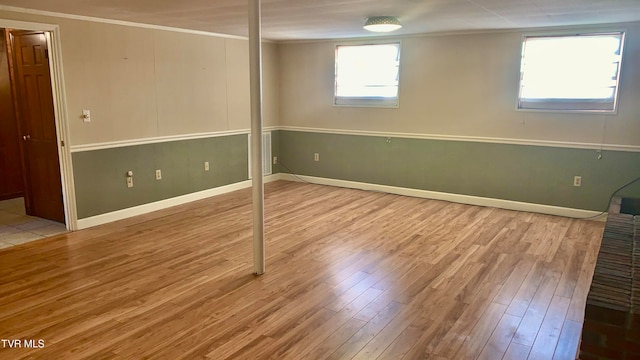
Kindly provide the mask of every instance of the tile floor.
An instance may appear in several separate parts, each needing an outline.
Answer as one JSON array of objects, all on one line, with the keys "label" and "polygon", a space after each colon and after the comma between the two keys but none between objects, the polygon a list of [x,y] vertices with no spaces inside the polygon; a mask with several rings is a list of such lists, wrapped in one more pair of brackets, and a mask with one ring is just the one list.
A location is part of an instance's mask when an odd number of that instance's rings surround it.
[{"label": "tile floor", "polygon": [[0,201],[0,249],[10,247],[50,236],[56,235],[67,231],[64,224],[40,218],[25,215],[24,198],[17,198],[8,200]]}]

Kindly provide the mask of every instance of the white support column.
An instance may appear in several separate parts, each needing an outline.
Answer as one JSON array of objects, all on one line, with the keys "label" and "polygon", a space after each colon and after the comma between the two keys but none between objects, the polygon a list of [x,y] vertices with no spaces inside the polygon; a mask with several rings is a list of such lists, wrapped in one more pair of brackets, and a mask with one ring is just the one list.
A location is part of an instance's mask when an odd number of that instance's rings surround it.
[{"label": "white support column", "polygon": [[261,0],[248,0],[249,6],[249,27],[250,83],[251,123],[251,152],[252,186],[253,220],[253,237],[254,271],[255,275],[262,275],[265,271],[264,218],[264,194],[262,152],[262,67],[261,34]]}]

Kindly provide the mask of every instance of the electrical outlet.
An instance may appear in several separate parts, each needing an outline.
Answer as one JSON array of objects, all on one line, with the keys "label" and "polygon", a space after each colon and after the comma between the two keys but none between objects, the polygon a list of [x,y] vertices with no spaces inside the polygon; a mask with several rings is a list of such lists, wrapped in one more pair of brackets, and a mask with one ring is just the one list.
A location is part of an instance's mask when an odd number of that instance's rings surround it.
[{"label": "electrical outlet", "polygon": [[277,156],[274,156],[273,159],[273,164],[276,165],[278,161],[278,160]]},{"label": "electrical outlet", "polygon": [[126,181],[127,181],[127,186],[128,188],[132,188],[133,186],[133,178],[132,176],[128,176]]},{"label": "electrical outlet", "polygon": [[204,169],[205,171],[209,171],[210,169],[209,162],[207,161],[208,162],[204,162]]},{"label": "electrical outlet", "polygon": [[574,176],[573,186],[577,187],[581,187],[581,183],[582,179],[581,176]]},{"label": "electrical outlet", "polygon": [[314,153],[314,161],[318,162],[319,160],[319,153]]},{"label": "electrical outlet", "polygon": [[161,170],[159,169],[158,168],[155,172],[156,181],[157,180],[161,180],[162,178]]}]

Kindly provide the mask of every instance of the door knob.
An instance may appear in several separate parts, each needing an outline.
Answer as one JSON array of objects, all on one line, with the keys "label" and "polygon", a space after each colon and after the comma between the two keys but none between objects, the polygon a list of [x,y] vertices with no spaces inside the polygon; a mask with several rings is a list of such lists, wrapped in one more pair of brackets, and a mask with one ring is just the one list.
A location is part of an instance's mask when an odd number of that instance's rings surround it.
[{"label": "door knob", "polygon": [[27,135],[23,136],[23,139],[26,140],[30,139],[30,135]]}]

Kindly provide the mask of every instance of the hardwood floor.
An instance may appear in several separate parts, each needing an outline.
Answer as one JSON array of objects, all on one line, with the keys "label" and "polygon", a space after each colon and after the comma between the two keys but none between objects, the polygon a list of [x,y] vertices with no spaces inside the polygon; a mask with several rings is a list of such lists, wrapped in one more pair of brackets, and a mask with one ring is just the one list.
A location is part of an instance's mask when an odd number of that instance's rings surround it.
[{"label": "hardwood floor", "polygon": [[0,348],[1,359],[135,359],[140,358],[191,359],[573,359],[579,341],[585,304],[604,223],[323,186],[280,181],[266,185],[267,273],[259,278],[252,275],[250,189],[244,190],[81,231],[0,250],[0,339],[44,339],[44,348]]}]

